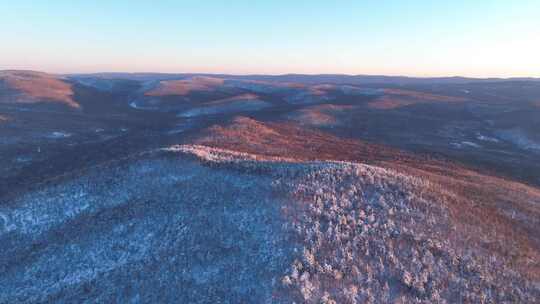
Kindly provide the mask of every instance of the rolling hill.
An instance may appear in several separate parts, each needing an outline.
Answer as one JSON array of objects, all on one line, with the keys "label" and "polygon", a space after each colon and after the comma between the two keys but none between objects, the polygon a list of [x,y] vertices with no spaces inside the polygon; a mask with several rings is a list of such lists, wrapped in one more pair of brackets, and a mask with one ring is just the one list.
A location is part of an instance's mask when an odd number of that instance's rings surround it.
[{"label": "rolling hill", "polygon": [[62,105],[77,110],[80,106],[77,102],[73,100],[73,94],[72,86],[60,77],[55,76],[44,73],[29,71],[0,71],[0,102],[11,104],[45,104],[49,103]]},{"label": "rolling hill", "polygon": [[455,78],[419,79],[371,76],[323,75],[291,75],[123,74],[55,75],[25,71],[0,71],[0,240],[5,249],[0,252],[0,303],[81,302],[91,298],[94,302],[290,303],[534,303],[540,296],[540,129],[539,118],[540,83],[533,79],[477,79]]}]

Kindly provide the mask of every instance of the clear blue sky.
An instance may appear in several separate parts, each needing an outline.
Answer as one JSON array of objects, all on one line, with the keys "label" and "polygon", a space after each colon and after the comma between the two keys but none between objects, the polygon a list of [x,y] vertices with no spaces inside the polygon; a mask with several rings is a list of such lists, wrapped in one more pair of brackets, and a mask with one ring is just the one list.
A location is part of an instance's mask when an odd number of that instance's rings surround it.
[{"label": "clear blue sky", "polygon": [[249,0],[209,1],[133,1],[0,0],[0,69],[19,68],[40,70],[59,73],[73,72],[123,71],[246,73],[331,73],[429,76],[444,75],[487,76],[540,76],[540,0],[533,0],[375,1],[362,0],[340,1]]}]

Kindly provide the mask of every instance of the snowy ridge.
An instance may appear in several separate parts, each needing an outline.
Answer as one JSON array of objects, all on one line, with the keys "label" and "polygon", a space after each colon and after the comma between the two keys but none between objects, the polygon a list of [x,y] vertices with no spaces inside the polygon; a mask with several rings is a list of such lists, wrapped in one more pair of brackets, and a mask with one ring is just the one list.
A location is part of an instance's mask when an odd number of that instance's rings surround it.
[{"label": "snowy ridge", "polygon": [[82,175],[31,191],[14,200],[0,205],[0,240],[7,250],[0,251],[0,287],[0,303],[81,302],[91,293],[96,302],[178,302],[178,290],[182,290],[182,301],[192,303],[222,302],[226,299],[234,303],[433,303],[532,302],[540,295],[539,290],[510,270],[496,257],[486,255],[478,245],[459,246],[446,205],[449,193],[422,179],[402,174],[389,169],[352,162],[322,161],[300,162],[292,158],[270,157],[196,145],[177,145],[134,156],[121,162],[90,170]]},{"label": "snowy ridge", "polygon": [[202,161],[257,173],[268,172],[274,177],[273,183],[280,193],[285,193],[290,203],[282,207],[282,212],[288,216],[287,229],[299,241],[295,246],[297,254],[286,275],[281,278],[283,293],[298,302],[315,303],[413,303],[532,301],[539,293],[539,289],[517,276],[494,256],[485,256],[482,248],[473,246],[465,248],[455,243],[455,229],[449,217],[445,199],[453,195],[422,179],[404,175],[384,168],[349,162],[297,162],[292,159],[260,156],[200,146],[176,146],[169,150],[194,155]]}]

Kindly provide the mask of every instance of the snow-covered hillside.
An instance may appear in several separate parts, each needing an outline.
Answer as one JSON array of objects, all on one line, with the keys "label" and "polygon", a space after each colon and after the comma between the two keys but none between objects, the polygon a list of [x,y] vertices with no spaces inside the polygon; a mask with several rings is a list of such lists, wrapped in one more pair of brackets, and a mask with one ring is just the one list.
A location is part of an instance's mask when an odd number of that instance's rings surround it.
[{"label": "snow-covered hillside", "polygon": [[0,205],[0,241],[5,249],[0,252],[0,303],[77,302],[90,298],[97,302],[128,302],[237,303],[361,303],[395,301],[399,303],[512,302],[531,302],[539,296],[538,289],[511,271],[495,257],[486,256],[479,246],[463,247],[454,242],[456,234],[443,200],[452,194],[421,179],[404,175],[388,169],[356,163],[327,161],[299,162],[292,159],[268,157],[194,145],[183,145],[144,153],[51,182]]}]

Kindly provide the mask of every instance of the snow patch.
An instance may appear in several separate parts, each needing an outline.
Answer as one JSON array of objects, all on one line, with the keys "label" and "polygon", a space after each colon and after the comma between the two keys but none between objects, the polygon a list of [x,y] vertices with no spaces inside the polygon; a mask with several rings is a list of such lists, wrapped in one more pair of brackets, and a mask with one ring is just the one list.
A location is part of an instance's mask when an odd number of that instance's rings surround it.
[{"label": "snow patch", "polygon": [[540,143],[536,142],[528,137],[522,130],[518,128],[500,131],[498,133],[500,137],[514,144],[523,149],[528,150],[536,151],[536,152],[540,151]]},{"label": "snow patch", "polygon": [[51,139],[55,139],[68,138],[72,136],[72,134],[67,132],[60,131],[56,131],[47,135],[46,137]]},{"label": "snow patch", "polygon": [[496,138],[483,135],[479,133],[477,133],[476,138],[479,140],[483,141],[496,143],[500,142],[500,140]]},{"label": "snow patch", "polygon": [[467,148],[465,147],[474,148],[481,148],[481,146],[475,143],[468,141],[464,141],[460,143],[452,142],[451,145],[457,148]]},{"label": "snow patch", "polygon": [[129,104],[130,107],[139,110],[158,110],[158,107],[152,106],[145,106],[138,104],[141,101],[138,101],[134,100],[136,101],[131,101]]}]

